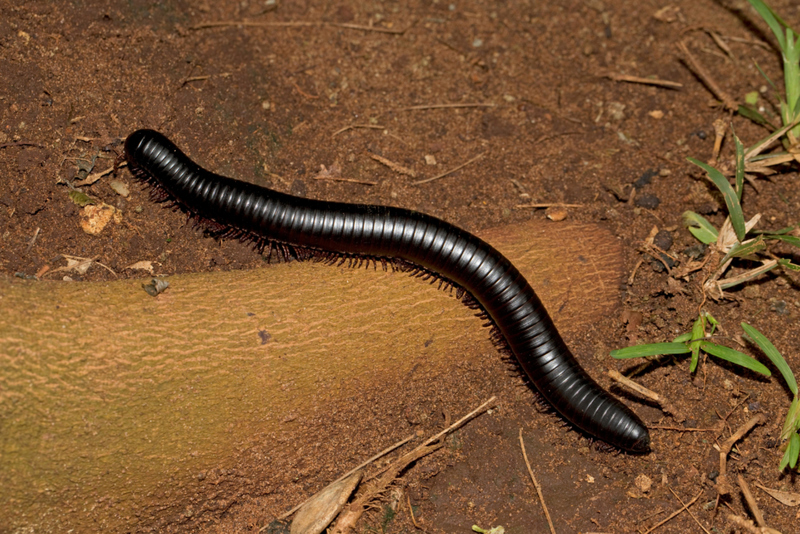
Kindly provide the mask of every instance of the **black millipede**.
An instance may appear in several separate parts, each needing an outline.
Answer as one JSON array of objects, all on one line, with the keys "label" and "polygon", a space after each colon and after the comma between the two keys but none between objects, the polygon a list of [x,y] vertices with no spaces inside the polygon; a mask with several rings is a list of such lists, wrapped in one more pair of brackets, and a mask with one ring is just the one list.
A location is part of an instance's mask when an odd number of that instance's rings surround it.
[{"label": "black millipede", "polygon": [[297,197],[209,172],[195,163],[162,134],[152,130],[137,130],[125,140],[125,157],[134,175],[154,186],[159,194],[193,217],[255,241],[330,255],[403,262],[430,273],[468,292],[492,321],[521,367],[541,394],[564,418],[583,431],[622,450],[639,453],[648,452],[650,440],[647,428],[631,410],[600,387],[583,369],[567,347],[531,286],[509,260],[487,243],[468,232],[435,217],[410,210],[384,206],[329,202]]}]

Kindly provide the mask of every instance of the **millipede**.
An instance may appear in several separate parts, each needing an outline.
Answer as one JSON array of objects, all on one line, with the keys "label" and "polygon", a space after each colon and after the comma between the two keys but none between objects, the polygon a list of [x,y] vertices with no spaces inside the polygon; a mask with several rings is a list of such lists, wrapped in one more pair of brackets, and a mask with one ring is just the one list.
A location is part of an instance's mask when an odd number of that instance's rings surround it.
[{"label": "millipede", "polygon": [[564,418],[579,429],[624,451],[643,454],[651,448],[648,429],[635,413],[607,392],[587,374],[567,347],[533,288],[507,258],[486,242],[466,231],[438,218],[411,210],[385,206],[331,202],[302,198],[212,173],[194,162],[160,132],[144,129],[130,133],[125,142],[125,157],[133,174],[153,186],[162,200],[168,200],[192,217],[231,234],[253,240],[261,246],[267,244],[305,251],[304,257],[340,257],[399,263],[432,275],[466,292],[490,319],[502,340],[543,398]]}]

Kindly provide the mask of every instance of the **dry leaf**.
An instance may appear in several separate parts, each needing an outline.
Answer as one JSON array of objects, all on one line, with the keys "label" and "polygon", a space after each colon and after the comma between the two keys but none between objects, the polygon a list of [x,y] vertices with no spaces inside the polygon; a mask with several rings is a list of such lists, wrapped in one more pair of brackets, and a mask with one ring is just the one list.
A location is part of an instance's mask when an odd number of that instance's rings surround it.
[{"label": "dry leaf", "polygon": [[152,261],[143,260],[130,265],[124,268],[126,269],[135,270],[143,270],[147,271],[152,274],[154,270]]},{"label": "dry leaf", "polygon": [[300,508],[291,524],[291,534],[321,534],[339,513],[362,478],[362,471],[358,471],[348,477],[325,488],[316,494]]},{"label": "dry leaf", "polygon": [[113,221],[119,223],[122,219],[122,214],[113,206],[104,203],[99,205],[88,205],[84,207],[81,213],[81,219],[80,223],[83,231],[91,235],[97,235],[102,232],[109,222]]},{"label": "dry leaf", "polygon": [[754,484],[767,493],[782,504],[793,507],[800,505],[800,493],[788,492],[767,488],[759,484]]}]

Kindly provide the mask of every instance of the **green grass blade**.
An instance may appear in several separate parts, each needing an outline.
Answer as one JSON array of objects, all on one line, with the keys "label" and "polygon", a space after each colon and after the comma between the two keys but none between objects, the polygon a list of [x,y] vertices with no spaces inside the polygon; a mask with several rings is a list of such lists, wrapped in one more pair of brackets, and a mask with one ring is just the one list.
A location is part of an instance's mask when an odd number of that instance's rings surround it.
[{"label": "green grass blade", "polygon": [[718,232],[714,226],[706,219],[700,215],[692,211],[687,211],[682,214],[683,223],[698,240],[705,244],[716,243],[718,236]]},{"label": "green grass blade", "polygon": [[690,351],[689,347],[684,343],[671,343],[667,342],[665,343],[645,344],[628,347],[611,351],[610,354],[613,358],[620,359],[624,359],[649,356],[675,354],[684,354]]},{"label": "green grass blade", "polygon": [[780,372],[787,384],[794,397],[798,396],[798,389],[796,380],[791,368],[777,349],[761,332],[754,327],[742,321],[741,326],[746,334],[761,350],[770,360]]},{"label": "green grass blade", "polygon": [[687,160],[698,166],[707,172],[708,176],[722,194],[727,206],[732,226],[739,241],[744,241],[746,231],[744,218],[740,202],[736,192],[722,173],[709,165],[691,157]]},{"label": "green grass blade", "polygon": [[696,369],[699,362],[699,354],[701,341],[695,341],[690,344],[691,357],[690,368],[690,373],[694,373]]},{"label": "green grass blade", "polygon": [[789,466],[791,469],[795,469],[798,460],[798,456],[800,456],[800,436],[796,433],[791,436],[789,441],[789,445],[787,449],[787,453],[789,457]]},{"label": "green grass blade", "polygon": [[743,190],[744,174],[745,170],[744,153],[744,148],[738,136],[733,131],[733,135],[735,143],[736,163],[735,178],[736,188],[735,190],[739,201],[741,201]]},{"label": "green grass blade", "polygon": [[763,115],[756,110],[748,106],[743,105],[739,105],[738,108],[737,113],[741,116],[757,124],[767,127],[772,130],[776,129],[775,125],[770,121]]},{"label": "green grass blade", "polygon": [[799,265],[792,263],[789,259],[783,258],[781,258],[777,260],[779,265],[790,270],[795,271],[800,271],[800,265]]},{"label": "green grass blade", "polygon": [[751,370],[765,376],[771,376],[771,372],[762,364],[753,358],[745,354],[725,346],[715,344],[704,340],[701,344],[701,349],[705,352],[711,355]]},{"label": "green grass blade", "polygon": [[800,427],[800,399],[796,396],[790,406],[781,434],[781,439],[783,440],[788,439],[790,435],[797,432]]},{"label": "green grass blade", "polygon": [[682,334],[674,339],[673,341],[674,343],[678,343],[687,342],[691,340],[691,332],[687,332],[687,333]]},{"label": "green grass blade", "polygon": [[749,256],[766,249],[766,244],[762,235],[757,238],[752,239],[745,243],[735,243],[720,263],[721,264],[731,258],[737,257],[741,258]]},{"label": "green grass blade", "polygon": [[777,234],[770,234],[766,236],[769,239],[774,239],[782,241],[790,244],[793,246],[800,248],[800,238],[794,236]]},{"label": "green grass blade", "polygon": [[775,35],[782,50],[786,50],[786,42],[782,26],[779,21],[780,19],[769,6],[768,6],[761,0],[748,0],[768,25]]}]

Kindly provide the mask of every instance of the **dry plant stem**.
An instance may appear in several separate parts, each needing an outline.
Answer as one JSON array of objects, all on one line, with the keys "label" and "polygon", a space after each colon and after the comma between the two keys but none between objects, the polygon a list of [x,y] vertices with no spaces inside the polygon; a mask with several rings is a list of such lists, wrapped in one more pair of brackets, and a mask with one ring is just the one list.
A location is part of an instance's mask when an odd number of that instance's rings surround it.
[{"label": "dry plant stem", "polygon": [[[397,442],[373,456],[356,467],[341,476],[337,479],[326,486],[327,487],[337,483],[378,459],[410,441],[415,437],[415,433],[406,438]],[[297,511],[310,500],[311,497],[302,502],[289,511],[277,518],[279,521],[283,521]]]},{"label": "dry plant stem", "polygon": [[410,497],[408,493],[406,493],[408,509],[409,509],[409,513],[414,527],[422,531],[427,533],[427,530],[417,523],[416,519],[413,512],[413,508],[410,501]]},{"label": "dry plant stem", "polygon": [[735,100],[719,87],[705,68],[689,51],[684,41],[679,41],[677,46],[683,57],[687,65],[702,81],[707,87],[723,104],[726,109],[732,112],[738,110],[738,105]]},{"label": "dry plant stem", "polygon": [[374,154],[370,154],[370,158],[384,165],[397,173],[413,177],[414,179],[416,176],[416,172],[413,170],[396,163],[388,159],[378,155]]},{"label": "dry plant stem", "polygon": [[575,204],[553,203],[538,203],[536,204],[519,204],[514,207],[518,209],[529,208],[539,209],[544,208],[555,207],[572,208],[583,207],[583,204]]},{"label": "dry plant stem", "polygon": [[390,485],[408,465],[442,447],[444,442],[436,443],[441,438],[461,426],[487,409],[496,401],[494,396],[477,408],[437,434],[429,438],[416,448],[398,459],[377,479],[369,483],[358,498],[341,513],[331,531],[334,534],[345,534],[355,531],[356,524],[367,508],[370,502],[387,489]]},{"label": "dry plant stem", "polygon": [[720,152],[722,143],[726,134],[727,128],[726,122],[721,119],[716,119],[713,124],[715,132],[715,140],[712,157],[707,163],[710,165],[715,165]]},{"label": "dry plant stem", "polygon": [[354,129],[384,129],[384,127],[379,125],[365,124],[354,124],[342,128],[333,133],[331,137],[335,137],[340,134],[349,130]]},{"label": "dry plant stem", "polygon": [[536,490],[552,534],[556,534],[554,526],[550,515],[543,497],[542,488],[535,477],[528,459],[522,435],[522,428],[519,429],[519,440],[525,463],[533,484]]},{"label": "dry plant stem", "polygon": [[325,177],[320,177],[319,176],[315,177],[316,180],[346,182],[372,186],[377,185],[378,182],[374,182],[365,180],[354,179],[339,177],[333,177],[329,176]]},{"label": "dry plant stem", "polygon": [[404,34],[410,26],[403,29],[395,29],[344,23],[334,23],[307,21],[264,22],[241,20],[243,21],[223,21],[203,23],[190,27],[189,30],[198,30],[219,27],[241,26],[246,27],[289,27],[330,26],[353,30],[368,31],[392,34]]},{"label": "dry plant stem", "polygon": [[495,103],[454,103],[452,104],[434,104],[418,105],[400,108],[398,108],[394,111],[404,111],[419,110],[438,109],[461,108],[484,107],[495,107]]},{"label": "dry plant stem", "polygon": [[729,522],[733,523],[738,526],[744,529],[751,534],[782,534],[778,531],[768,527],[758,527],[751,521],[740,516],[731,514],[728,517]]},{"label": "dry plant stem", "polygon": [[676,415],[676,410],[666,398],[626,377],[617,371],[610,368],[607,373],[610,378],[615,381],[633,391],[658,404],[665,413],[673,415]]},{"label": "dry plant stem", "polygon": [[707,534],[711,534],[699,521],[693,513],[686,506],[682,500],[672,489],[668,487],[669,490],[673,495],[680,503],[682,505],[686,507],[687,512],[703,531]]},{"label": "dry plant stem", "polygon": [[449,175],[474,162],[483,157],[485,153],[481,153],[464,163],[454,168],[433,177],[410,183],[415,186],[430,182],[441,178]]},{"label": "dry plant stem", "polygon": [[717,478],[718,501],[720,495],[729,493],[727,469],[727,457],[736,442],[739,440],[757,425],[762,422],[764,418],[763,414],[758,414],[739,427],[739,429],[718,447],[720,460],[720,465],[719,474]]},{"label": "dry plant stem", "polygon": [[696,502],[703,493],[702,489],[693,499],[671,514],[666,518],[649,529],[642,534],[648,534],[652,532],[660,527],[681,513],[686,510]]},{"label": "dry plant stem", "polygon": [[604,76],[614,81],[618,81],[650,85],[674,89],[679,89],[683,87],[681,83],[664,80],[654,79],[614,73],[609,73]]},{"label": "dry plant stem", "polygon": [[766,525],[763,515],[749,488],[745,480],[741,474],[737,474],[737,481],[747,504],[750,509],[752,514],[755,519],[756,523],[759,527],[765,527]]}]

